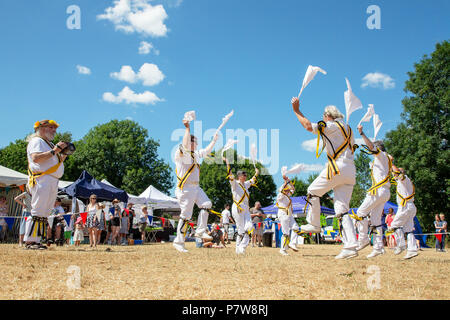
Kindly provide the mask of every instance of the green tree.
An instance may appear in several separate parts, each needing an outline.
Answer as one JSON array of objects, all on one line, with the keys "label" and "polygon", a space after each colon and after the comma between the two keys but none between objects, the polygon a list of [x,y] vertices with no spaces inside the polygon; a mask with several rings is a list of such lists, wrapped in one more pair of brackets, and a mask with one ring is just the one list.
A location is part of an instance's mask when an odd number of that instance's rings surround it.
[{"label": "green tree", "polygon": [[107,123],[99,125],[90,130],[76,145],[77,151],[72,155],[75,180],[81,174],[82,170],[86,170],[96,178],[100,180],[105,179],[115,186],[133,194],[139,194],[147,188],[150,184],[162,191],[168,193],[173,186],[171,171],[169,164],[158,158],[157,150],[160,144],[147,136],[149,132],[135,122],[128,120],[121,121],[113,120]]},{"label": "green tree", "polygon": [[396,128],[386,134],[385,144],[397,167],[403,167],[415,186],[415,203],[418,209],[417,214],[425,230],[431,230],[434,214],[440,212],[449,212],[450,206],[450,172],[449,167],[450,151],[448,147],[450,123],[449,111],[450,97],[449,83],[450,79],[450,44],[447,40],[437,44],[435,50],[429,58],[426,54],[422,60],[414,65],[414,71],[408,72],[409,78],[406,82],[404,90],[407,96],[402,100],[403,110],[401,115],[402,121]]},{"label": "green tree", "polygon": [[371,170],[370,168],[371,156],[368,155],[360,151],[355,158],[356,176],[356,183],[353,189],[352,196],[350,203],[350,208],[356,208],[360,206],[367,194],[367,190],[370,188],[372,183],[371,178]]},{"label": "green tree", "polygon": [[[213,204],[213,209],[219,210],[223,209],[226,203],[232,204],[232,196],[230,182],[226,179],[227,171],[225,163],[217,164],[214,157],[209,160],[207,158],[201,165],[200,185],[211,200]],[[252,187],[250,191],[250,206],[253,206],[256,201],[259,201],[263,207],[273,204],[277,188],[271,175],[267,174],[261,174],[257,180],[257,187]],[[237,154],[234,150],[234,161],[230,161],[233,172],[235,176],[238,170],[244,170],[248,172],[249,178],[251,178],[255,171],[252,162],[247,159],[243,160],[241,157],[238,164],[237,158]],[[263,173],[267,171],[264,166],[257,162],[256,167]],[[211,155],[215,157],[216,152]],[[220,151],[216,154],[221,154]]]}]

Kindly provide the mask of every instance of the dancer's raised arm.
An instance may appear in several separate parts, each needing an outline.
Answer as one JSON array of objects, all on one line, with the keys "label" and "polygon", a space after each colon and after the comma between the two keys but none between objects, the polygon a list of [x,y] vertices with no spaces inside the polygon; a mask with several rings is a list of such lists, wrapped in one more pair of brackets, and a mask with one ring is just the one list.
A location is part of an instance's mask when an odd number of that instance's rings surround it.
[{"label": "dancer's raised arm", "polygon": [[357,130],[358,128],[358,131],[362,137],[364,141],[367,146],[371,151],[376,151],[373,149],[375,149],[374,145],[370,139],[365,135],[363,131],[363,127],[362,125],[358,125]]},{"label": "dancer's raised arm", "polygon": [[310,132],[313,132],[312,126],[310,121],[305,117],[299,109],[299,100],[297,97],[293,97],[291,100],[292,105],[294,112],[297,117],[299,121],[306,130]]}]

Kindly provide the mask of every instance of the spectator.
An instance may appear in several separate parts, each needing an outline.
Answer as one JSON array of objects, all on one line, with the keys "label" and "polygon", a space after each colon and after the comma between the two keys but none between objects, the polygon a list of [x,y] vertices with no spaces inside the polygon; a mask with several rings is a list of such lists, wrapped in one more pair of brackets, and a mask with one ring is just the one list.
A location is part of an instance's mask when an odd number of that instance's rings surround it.
[{"label": "spectator", "polygon": [[228,235],[230,220],[233,224],[235,223],[231,216],[230,208],[230,204],[226,204],[224,209],[221,214],[222,215],[221,222],[223,226],[224,230],[224,240],[228,243],[226,244],[230,244],[229,235]]},{"label": "spectator", "polygon": [[24,242],[23,241],[24,236],[25,232],[25,224],[26,220],[31,214],[31,195],[27,189],[26,191],[17,196],[14,200],[16,202],[23,207],[22,216],[19,231],[19,246],[22,247]]},{"label": "spectator", "polygon": [[119,239],[119,241],[122,245],[126,245],[127,243],[125,242],[127,238],[128,232],[129,228],[130,230],[129,210],[130,209],[126,208],[122,211],[120,222]]},{"label": "spectator", "polygon": [[84,239],[84,231],[85,225],[81,217],[78,217],[75,223],[75,230],[73,239],[75,243],[75,246],[80,246],[80,241],[81,243]]},{"label": "spectator", "polygon": [[111,240],[110,237],[112,234],[112,219],[114,215],[115,207],[117,204],[118,206],[119,201],[118,199],[114,199],[112,202],[112,205],[106,213],[105,217],[107,229],[107,232],[105,240],[106,243],[111,244]]},{"label": "spectator", "polygon": [[[385,221],[388,228],[392,227],[391,226],[391,224],[394,219],[394,212],[393,208],[389,208],[388,214],[386,217]],[[388,248],[395,248],[396,246],[395,236],[393,235],[389,235],[387,238],[387,244]]]},{"label": "spectator", "polygon": [[147,226],[148,220],[148,211],[147,206],[143,206],[141,209],[142,212],[140,217],[139,220],[139,231],[141,234],[141,236],[142,244],[143,242],[144,244],[146,231],[145,230]]},{"label": "spectator", "polygon": [[261,205],[259,201],[258,201],[256,202],[255,203],[255,207],[251,209],[251,216],[254,227],[255,225],[255,230],[252,235],[252,246],[253,248],[256,244],[260,247],[264,246],[263,245],[262,241],[263,229],[263,222],[265,218],[265,216],[262,210],[261,209]]},{"label": "spectator", "polygon": [[446,252],[445,249],[445,241],[447,230],[447,223],[445,220],[445,216],[442,212],[439,216],[440,218],[440,231],[438,232],[442,233],[441,237],[440,246],[440,252]]},{"label": "spectator", "polygon": [[62,246],[64,242],[64,228],[66,224],[63,216],[64,210],[61,205],[61,201],[58,197],[54,203],[54,207],[51,212],[48,218],[47,235],[47,244],[49,247],[52,243],[56,243],[58,246]]},{"label": "spectator", "polygon": [[128,237],[132,239],[134,239],[138,232],[139,232],[138,227],[139,220],[136,216],[135,210],[133,208],[134,203],[128,203],[127,208],[128,212],[129,224]]},{"label": "spectator", "polygon": [[[1,227],[0,236],[0,241],[2,242],[6,242],[7,240],[7,236],[8,226],[5,220],[6,219],[0,218],[0,229]],[[8,216],[8,207],[6,199],[6,197],[2,196],[0,198],[0,217],[4,216]]]},{"label": "spectator", "polygon": [[223,232],[222,232],[217,224],[213,223],[211,227],[212,231],[207,233],[212,237],[212,240],[204,239],[203,240],[203,247],[208,248],[225,248],[226,246],[225,244]]},{"label": "spectator", "polygon": [[105,210],[105,205],[102,203],[101,203],[98,205],[99,209],[97,212],[98,227],[96,231],[96,243],[100,245],[102,232],[106,232],[107,228],[106,223],[106,218],[104,208]]},{"label": "spectator", "polygon": [[100,224],[98,219],[97,216],[97,211],[101,209],[100,208],[97,202],[97,196],[94,194],[92,194],[89,199],[89,203],[86,208],[87,213],[86,226],[88,229],[90,247],[96,247],[97,243],[97,236],[96,238],[98,228]]},{"label": "spectator", "polygon": [[119,236],[121,221],[121,213],[120,215],[121,210],[120,206],[117,204],[112,208],[114,208],[114,212],[112,217],[111,220],[111,239],[109,244],[114,244],[118,245],[120,241],[120,234]]}]

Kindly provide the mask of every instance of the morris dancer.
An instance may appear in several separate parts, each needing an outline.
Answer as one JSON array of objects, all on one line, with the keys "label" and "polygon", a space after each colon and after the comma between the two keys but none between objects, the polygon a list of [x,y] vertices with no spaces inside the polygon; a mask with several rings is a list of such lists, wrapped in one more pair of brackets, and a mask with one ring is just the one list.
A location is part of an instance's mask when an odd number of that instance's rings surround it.
[{"label": "morris dancer", "polygon": [[254,176],[249,180],[247,180],[247,172],[242,170],[237,171],[237,181],[232,173],[231,168],[227,159],[223,158],[227,166],[227,177],[231,185],[233,201],[232,210],[232,216],[236,224],[238,235],[236,241],[236,254],[243,254],[250,241],[250,237],[254,229],[250,214],[249,199],[250,195],[249,188],[256,185],[257,177],[259,174],[259,169],[255,168],[256,171]]},{"label": "morris dancer", "polygon": [[196,137],[190,134],[190,122],[183,119],[183,123],[186,128],[182,143],[179,147],[175,154],[176,174],[178,181],[175,194],[180,204],[181,212],[178,224],[176,237],[172,245],[180,252],[189,252],[185,247],[185,239],[187,231],[189,227],[189,221],[192,216],[194,203],[200,208],[195,236],[204,239],[210,240],[213,238],[207,234],[207,226],[209,211],[212,207],[212,203],[203,190],[199,187],[200,171],[200,166],[198,163],[198,158],[203,158],[210,154],[218,138],[217,132],[208,146],[204,149],[196,151],[197,145],[197,141]]},{"label": "morris dancer", "polygon": [[357,214],[350,215],[357,220],[357,225],[359,233],[358,244],[358,252],[370,244],[368,227],[370,218],[371,228],[375,231],[374,238],[373,251],[367,257],[369,259],[385,253],[383,246],[382,215],[386,203],[390,198],[390,177],[392,165],[392,157],[386,151],[382,141],[377,141],[373,142],[363,133],[363,128],[360,124],[357,128],[365,143],[368,153],[375,157],[371,166],[372,187],[368,189],[365,199],[358,209]]},{"label": "morris dancer", "polygon": [[34,128],[36,132],[27,138],[28,143],[27,150],[29,181],[29,188],[32,199],[31,202],[31,218],[27,218],[24,240],[27,244],[26,249],[44,249],[48,248],[40,243],[43,237],[45,239],[47,228],[47,219],[53,209],[57,195],[58,189],[58,181],[62,176],[64,172],[64,161],[67,157],[60,152],[68,145],[64,142],[59,142],[55,145],[51,142],[54,138],[56,131],[59,126],[54,120],[43,120],[35,123]]},{"label": "morris dancer", "polygon": [[[287,250],[289,247],[296,252],[298,251],[296,245],[299,229],[299,227],[295,220],[293,216],[293,209],[291,197],[295,191],[295,187],[292,183],[287,176],[282,176],[285,181],[279,190],[277,198],[276,206],[278,207],[278,215],[281,225],[283,234],[281,242],[280,254],[284,255],[288,255]],[[292,231],[292,237],[290,236]]]},{"label": "morris dancer", "polygon": [[[417,210],[414,203],[415,189],[409,177],[405,173],[404,168],[398,168],[394,165],[392,165],[394,178],[397,182],[397,198],[398,210],[390,227],[387,232],[395,231],[397,244],[394,254],[398,255],[407,248],[407,252],[403,259],[409,259],[418,255],[417,243],[413,233],[414,227],[414,220]],[[405,244],[405,233],[407,238],[407,244]]]},{"label": "morris dancer", "polygon": [[[349,259],[357,256],[356,248],[358,244],[356,238],[356,232],[352,221],[348,214],[349,208],[349,204],[355,182],[355,175],[356,171],[354,163],[354,138],[350,126],[345,126],[342,120],[344,117],[335,106],[327,106],[323,115],[323,121],[316,123],[312,123],[299,111],[299,99],[295,97],[291,100],[294,112],[302,125],[307,131],[317,134],[319,143],[320,136],[323,140],[323,146],[327,151],[328,161],[327,166],[313,182],[308,188],[307,200],[310,204],[306,219],[308,224],[301,226],[301,232],[308,233],[321,233],[320,214],[320,202],[319,198],[330,190],[334,190],[334,208],[336,213],[336,217],[340,219],[343,230],[343,239],[344,247],[340,254],[335,257],[337,259]],[[316,156],[320,156],[317,149]]]}]

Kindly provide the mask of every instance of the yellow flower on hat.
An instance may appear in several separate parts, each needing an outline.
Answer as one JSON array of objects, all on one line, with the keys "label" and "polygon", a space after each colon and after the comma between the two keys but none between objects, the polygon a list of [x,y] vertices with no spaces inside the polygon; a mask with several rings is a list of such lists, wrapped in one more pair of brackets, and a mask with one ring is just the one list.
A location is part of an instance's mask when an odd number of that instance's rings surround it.
[{"label": "yellow flower on hat", "polygon": [[56,126],[58,129],[59,125],[56,121],[52,120],[40,120],[42,121],[38,121],[34,124],[34,128],[35,130],[40,127],[47,126]]}]

